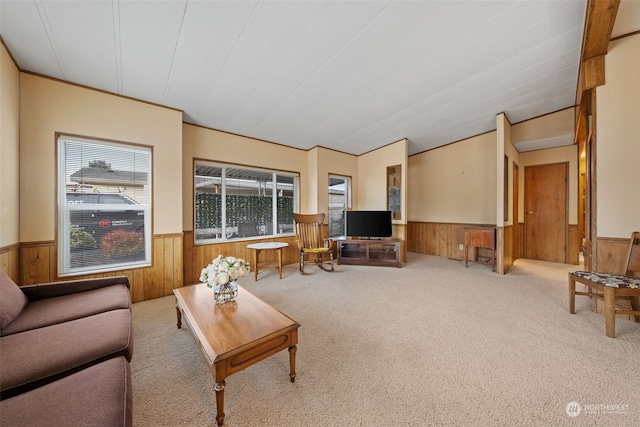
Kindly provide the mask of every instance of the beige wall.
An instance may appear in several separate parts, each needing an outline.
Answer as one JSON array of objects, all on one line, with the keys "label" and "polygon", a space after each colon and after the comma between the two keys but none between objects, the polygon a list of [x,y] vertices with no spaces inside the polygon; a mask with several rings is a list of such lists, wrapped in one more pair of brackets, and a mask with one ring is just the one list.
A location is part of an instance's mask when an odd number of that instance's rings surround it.
[{"label": "beige wall", "polygon": [[[519,153],[513,144],[513,127],[505,117],[505,123],[503,147],[504,150],[502,159],[504,159],[505,154],[508,158],[507,170],[508,178],[508,185],[505,189],[508,196],[508,214],[507,218],[504,218],[504,202],[502,201],[499,208],[498,213],[502,212],[501,219],[504,225],[512,225],[517,224],[517,219],[514,220],[513,215],[513,204],[516,203],[523,199],[523,193],[518,191],[519,200],[517,201],[513,200],[513,164],[518,165],[519,169],[518,184],[521,181],[520,176],[521,171],[520,164],[521,162]],[[501,178],[500,183],[504,182]],[[504,165],[504,160],[502,160],[503,165]]]},{"label": "beige wall", "polygon": [[288,147],[228,133],[192,125],[186,123],[181,126],[183,130],[182,147],[182,176],[183,226],[184,230],[193,230],[193,160],[196,159],[236,164],[244,166],[264,168],[300,173],[301,206],[306,206],[308,202],[308,193],[304,190],[309,182],[307,168],[307,151]]},{"label": "beige wall", "polygon": [[317,176],[317,200],[318,212],[322,212],[328,215],[328,176],[332,174],[351,177],[352,181],[352,202],[358,201],[358,158],[357,156],[323,148],[317,148],[317,167],[315,168]]},{"label": "beige wall", "polygon": [[407,200],[409,196],[408,167],[407,159],[408,149],[408,140],[404,139],[358,157],[358,182],[357,186],[358,196],[353,206],[354,210],[387,210],[387,167],[401,165],[402,169],[401,212],[401,220],[394,220],[394,223],[406,224],[407,220]]},{"label": "beige wall", "polygon": [[301,181],[301,193],[305,194],[306,202],[301,204],[299,213],[314,213],[319,212],[320,208],[318,204],[318,190],[319,186],[318,177],[318,162],[320,147],[315,147],[307,152],[306,163],[308,173],[305,186]]},{"label": "beige wall", "polygon": [[569,224],[577,225],[578,205],[578,145],[557,148],[520,153],[520,159],[522,163],[519,168],[520,176],[519,182],[520,186],[519,194],[521,194],[519,209],[519,221],[524,223],[524,205],[525,183],[525,167],[529,166],[569,162],[569,173]]},{"label": "beige wall", "polygon": [[597,235],[603,237],[629,238],[631,232],[640,230],[640,199],[637,195],[640,182],[640,33],[611,42],[605,61],[605,72],[606,84],[597,88],[597,159],[596,164],[597,194]]},{"label": "beige wall", "polygon": [[[511,187],[511,182],[507,182],[506,189],[504,183],[505,164],[504,159],[506,154],[510,159],[514,154],[509,155],[516,149],[510,150],[512,146],[512,127],[508,119],[504,113],[501,113],[496,116],[496,165],[497,169],[496,174],[497,179],[496,200],[496,219],[495,223],[498,225],[508,225],[513,223],[511,221],[505,222],[504,209],[505,202],[504,197],[505,193],[510,196],[509,190]],[[511,197],[508,197],[507,206],[513,207]],[[512,175],[507,167],[506,171],[510,179]]]},{"label": "beige wall", "polygon": [[153,234],[178,233],[182,231],[182,213],[180,200],[182,200],[181,176],[182,114],[178,111],[88,89],[21,72],[20,89],[20,242],[49,241],[55,239],[56,151],[56,132],[144,145],[153,147]]},{"label": "beige wall", "polygon": [[537,140],[555,137],[562,135],[568,135],[573,136],[574,132],[575,114],[575,108],[571,107],[563,110],[522,122],[516,124],[512,126],[512,139],[514,143]]},{"label": "beige wall", "polygon": [[407,221],[453,223],[488,224],[496,224],[497,188],[496,144],[497,136],[495,131],[408,157],[408,193],[407,197],[408,209]]},{"label": "beige wall", "polygon": [[13,62],[4,45],[0,44],[0,248],[6,246],[17,244],[20,240],[19,231],[20,222],[19,217],[19,100],[20,75],[19,71]]}]

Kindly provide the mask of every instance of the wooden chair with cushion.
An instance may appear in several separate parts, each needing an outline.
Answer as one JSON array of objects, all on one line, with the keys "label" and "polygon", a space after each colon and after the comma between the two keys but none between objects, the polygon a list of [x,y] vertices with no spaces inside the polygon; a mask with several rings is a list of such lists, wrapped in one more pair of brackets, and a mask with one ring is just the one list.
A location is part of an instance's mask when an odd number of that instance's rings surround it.
[{"label": "wooden chair with cushion", "polygon": [[[604,304],[605,328],[607,337],[615,338],[615,315],[633,315],[636,321],[640,323],[640,309],[635,298],[640,298],[640,232],[634,232],[631,236],[631,240],[626,263],[625,274],[620,274],[577,271],[569,273],[569,310],[570,314],[575,314],[575,295],[582,295],[603,300]],[[615,303],[618,298],[628,298],[630,307],[623,307]],[[584,284],[588,289],[584,292],[576,292],[575,281]]]},{"label": "wooden chair with cushion", "polygon": [[[317,214],[294,214],[295,226],[297,242],[300,254],[300,273],[303,274],[305,264],[313,263],[326,271],[334,271],[332,249],[332,240],[323,238],[322,235],[322,227],[325,216],[324,212]],[[329,264],[329,269],[324,266]]]}]

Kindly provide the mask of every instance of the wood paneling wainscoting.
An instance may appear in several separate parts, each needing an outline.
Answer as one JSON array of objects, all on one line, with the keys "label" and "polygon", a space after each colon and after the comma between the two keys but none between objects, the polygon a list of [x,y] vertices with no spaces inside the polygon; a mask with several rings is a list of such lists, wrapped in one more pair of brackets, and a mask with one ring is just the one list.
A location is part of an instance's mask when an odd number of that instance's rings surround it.
[{"label": "wood paneling wainscoting", "polygon": [[[24,285],[82,278],[126,275],[130,281],[132,302],[138,302],[171,295],[174,289],[184,285],[198,282],[201,270],[219,254],[239,256],[251,262],[252,254],[246,247],[249,243],[275,241],[288,243],[290,247],[283,249],[283,264],[298,264],[299,258],[295,236],[288,236],[205,245],[195,245],[192,230],[182,233],[158,235],[153,236],[153,253],[152,266],[105,273],[58,278],[57,271],[57,247],[55,241],[28,242],[0,248],[0,268],[18,284]],[[262,261],[276,261],[276,251],[263,251],[260,255]],[[394,226],[394,237],[402,239],[405,230],[403,226]],[[406,245],[403,241],[401,259],[406,262]]]},{"label": "wood paneling wainscoting", "polygon": [[513,265],[514,260],[513,235],[515,226],[510,225],[509,226],[497,227],[497,252],[503,254],[503,257],[498,256],[498,259],[502,261],[502,265],[498,265],[498,272],[507,272]]},{"label": "wood paneling wainscoting", "polygon": [[[472,226],[476,227],[481,226],[494,227],[494,225],[445,223],[417,222],[408,222],[406,232],[406,243],[407,251],[445,257],[453,259],[462,260],[464,256],[464,251],[460,249],[460,245],[464,245],[464,228]],[[478,249],[478,255],[491,257],[491,251],[487,249]],[[470,258],[474,255],[471,248]]]},{"label": "wood paneling wainscoting", "polygon": [[579,265],[580,260],[580,253],[582,250],[582,243],[579,237],[579,229],[578,225],[574,224],[569,224],[568,229],[568,240],[567,245],[568,249],[567,258],[567,264]]},{"label": "wood paneling wainscoting", "polygon": [[407,262],[407,249],[406,238],[407,224],[392,224],[392,238],[395,239],[400,240],[400,260],[403,264]]},{"label": "wood paneling wainscoting", "polygon": [[[493,225],[449,223],[408,222],[406,232],[406,243],[407,251],[439,256],[462,260],[464,253],[458,246],[464,243],[464,228],[472,226],[484,226],[493,227]],[[518,232],[518,239],[517,258],[524,258],[525,249],[524,223],[518,223],[517,227],[513,226],[497,227],[498,246],[497,251],[503,251],[504,255],[503,264],[504,271],[508,271],[514,261],[512,254],[514,253],[513,242],[513,233]],[[579,261],[580,243],[578,239],[578,226],[570,224],[568,228],[569,232],[568,240],[567,263],[577,265]],[[478,249],[478,254],[482,256],[490,256],[490,251],[483,249]]]},{"label": "wood paneling wainscoting", "polygon": [[[198,245],[194,243],[193,231],[184,231],[184,284],[198,283],[202,268],[206,267],[212,260],[220,254],[243,258],[250,263],[252,259],[252,251],[246,247],[251,243],[266,242],[284,242],[290,245],[282,251],[283,265],[299,263],[299,254],[295,236],[287,236],[238,241],[214,244]],[[404,241],[405,226],[401,224],[393,224],[393,238],[401,240],[401,261],[406,263],[406,245]],[[275,251],[261,251],[260,256],[260,261],[273,262],[277,261],[277,255]],[[337,258],[336,245],[334,241],[333,253],[335,265]],[[328,235],[327,225],[323,224],[323,236]],[[252,271],[255,266],[251,266]]]},{"label": "wood paneling wainscoting", "polygon": [[[250,263],[252,259],[252,251],[246,248],[248,244],[260,242],[273,242],[275,241],[288,243],[289,247],[283,249],[282,253],[283,261],[283,265],[295,263],[299,263],[299,256],[295,236],[287,236],[262,239],[237,241],[213,244],[199,245],[194,244],[194,240],[193,231],[185,231],[183,244],[184,262],[184,284],[198,283],[201,271],[205,267],[215,258],[220,254],[227,256],[233,256],[243,258]],[[277,261],[277,255],[275,251],[262,251],[260,254],[260,261]],[[253,278],[248,276],[247,280],[253,280]],[[255,266],[251,266],[252,271]]]},{"label": "wood paneling wainscoting", "polygon": [[19,279],[19,252],[20,244],[14,244],[0,248],[0,269],[6,273],[14,282],[18,283]]},{"label": "wood paneling wainscoting", "polygon": [[16,282],[22,285],[50,282],[60,280],[69,280],[83,278],[124,275],[129,278],[132,302],[139,302],[173,294],[173,288],[183,287],[183,236],[181,232],[175,234],[153,235],[153,253],[152,266],[104,273],[58,278],[57,273],[57,249],[55,241],[21,243],[19,250],[19,273]]}]

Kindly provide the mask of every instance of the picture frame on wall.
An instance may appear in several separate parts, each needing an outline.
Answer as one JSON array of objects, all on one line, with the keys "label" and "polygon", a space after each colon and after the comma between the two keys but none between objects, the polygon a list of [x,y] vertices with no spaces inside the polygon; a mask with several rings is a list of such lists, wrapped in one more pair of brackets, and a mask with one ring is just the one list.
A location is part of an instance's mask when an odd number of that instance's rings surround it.
[{"label": "picture frame on wall", "polygon": [[402,218],[401,206],[402,178],[401,171],[402,165],[387,166],[387,209],[392,212],[392,220],[401,220]]}]

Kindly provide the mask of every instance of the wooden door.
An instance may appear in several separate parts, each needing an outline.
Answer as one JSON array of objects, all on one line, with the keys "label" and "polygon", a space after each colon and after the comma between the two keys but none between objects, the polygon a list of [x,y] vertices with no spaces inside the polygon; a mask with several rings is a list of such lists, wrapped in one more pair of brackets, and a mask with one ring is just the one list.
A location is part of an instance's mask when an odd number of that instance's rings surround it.
[{"label": "wooden door", "polygon": [[568,204],[567,189],[568,167],[567,163],[530,166],[525,167],[525,258],[566,263],[566,248],[568,225]]}]

